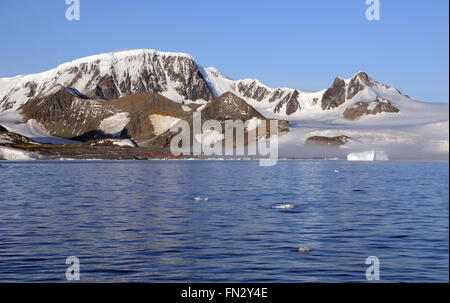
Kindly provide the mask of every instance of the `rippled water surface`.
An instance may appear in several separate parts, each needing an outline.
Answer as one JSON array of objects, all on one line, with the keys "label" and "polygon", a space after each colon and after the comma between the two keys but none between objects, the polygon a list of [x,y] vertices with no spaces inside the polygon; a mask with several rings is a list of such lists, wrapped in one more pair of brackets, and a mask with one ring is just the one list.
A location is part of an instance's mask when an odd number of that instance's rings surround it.
[{"label": "rippled water surface", "polygon": [[[147,162],[0,162],[0,282],[65,281],[66,257],[77,256],[80,260],[81,282],[116,282],[336,282],[365,281],[366,258],[373,255],[380,259],[380,281],[431,282],[448,282],[449,274],[449,182],[448,162],[400,162],[356,163],[328,161],[281,161],[274,167],[259,167],[257,161],[151,161]],[[312,251],[306,254],[297,253],[298,247],[307,245]],[[295,208],[288,210],[273,208],[281,204],[292,204]],[[208,201],[193,198],[208,197]]]}]

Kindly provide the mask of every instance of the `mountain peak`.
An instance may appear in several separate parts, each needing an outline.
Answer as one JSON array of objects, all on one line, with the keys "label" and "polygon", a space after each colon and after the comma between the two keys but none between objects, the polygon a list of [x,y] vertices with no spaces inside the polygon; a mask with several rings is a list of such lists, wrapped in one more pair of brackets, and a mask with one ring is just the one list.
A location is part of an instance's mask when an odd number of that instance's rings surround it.
[{"label": "mountain peak", "polygon": [[226,79],[231,80],[231,79],[221,73],[217,68],[213,67],[207,67],[205,68],[204,69],[204,70],[210,73],[214,76],[219,78],[223,78]]},{"label": "mountain peak", "polygon": [[352,80],[359,80],[365,84],[370,86],[374,81],[368,75],[368,74],[362,71],[358,71],[351,79]]},{"label": "mountain peak", "polygon": [[149,49],[134,49],[93,55],[62,64],[55,68],[38,74],[25,75],[11,79],[0,79],[0,111],[17,109],[30,99],[44,97],[54,92],[52,88],[59,84],[72,89],[92,99],[98,99],[109,100],[140,92],[154,92],[159,93],[176,102],[203,100],[209,101],[215,98],[200,73],[199,68],[191,55],[183,53],[165,52]]},{"label": "mountain peak", "polygon": [[143,55],[152,55],[168,57],[181,57],[189,59],[194,61],[194,57],[191,55],[186,53],[168,52],[164,51],[160,51],[153,49],[130,49],[126,50],[120,50],[101,53],[80,58],[74,60],[68,63],[65,63],[59,66],[63,66],[67,64],[87,62],[98,60],[109,59],[122,59],[128,57]]}]

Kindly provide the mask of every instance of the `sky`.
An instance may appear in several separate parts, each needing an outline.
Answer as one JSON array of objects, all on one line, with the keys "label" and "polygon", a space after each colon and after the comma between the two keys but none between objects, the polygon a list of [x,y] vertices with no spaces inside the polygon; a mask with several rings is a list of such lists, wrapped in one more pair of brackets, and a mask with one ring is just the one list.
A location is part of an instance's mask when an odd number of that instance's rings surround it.
[{"label": "sky", "polygon": [[67,0],[0,0],[0,78],[45,71],[65,62],[89,55],[118,50],[142,48],[188,53],[194,56],[197,63],[205,67],[214,66],[231,79],[254,78],[271,87],[287,87],[311,90],[319,90],[329,87],[337,75],[347,79],[362,69],[376,80],[395,87],[417,100],[449,103],[449,0],[380,0],[380,20],[368,21],[366,17],[367,0],[292,0],[242,0],[238,1],[186,0],[157,1],[149,0],[80,0],[80,21],[70,21],[66,20]]}]

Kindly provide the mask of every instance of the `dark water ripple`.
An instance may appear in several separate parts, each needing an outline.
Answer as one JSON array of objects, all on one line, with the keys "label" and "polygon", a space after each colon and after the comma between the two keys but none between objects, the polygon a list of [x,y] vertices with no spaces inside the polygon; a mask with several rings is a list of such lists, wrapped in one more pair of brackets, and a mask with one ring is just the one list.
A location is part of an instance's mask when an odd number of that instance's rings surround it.
[{"label": "dark water ripple", "polygon": [[[361,163],[310,161],[280,161],[275,168],[258,167],[258,162],[232,161],[178,161],[172,162],[40,162],[31,163],[2,162],[0,170],[0,282],[65,281],[65,259],[69,256],[79,256],[81,264],[81,281],[112,282],[142,281],[147,282],[352,282],[365,281],[365,258],[376,255],[381,261],[381,280],[392,282],[448,282],[449,272],[449,207],[448,162],[387,163]],[[277,204],[294,204],[293,210],[273,209]],[[311,248],[310,254],[298,254],[297,247],[305,245]],[[209,201],[195,201],[193,197],[208,197]]]}]

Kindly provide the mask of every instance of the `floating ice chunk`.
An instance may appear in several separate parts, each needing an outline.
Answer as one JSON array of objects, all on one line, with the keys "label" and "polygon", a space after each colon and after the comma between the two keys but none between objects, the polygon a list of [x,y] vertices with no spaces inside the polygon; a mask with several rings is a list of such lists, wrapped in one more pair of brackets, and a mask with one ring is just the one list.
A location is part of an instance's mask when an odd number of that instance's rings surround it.
[{"label": "floating ice chunk", "polygon": [[374,160],[380,161],[384,161],[389,160],[387,153],[383,151],[379,151],[371,150],[372,151],[367,151],[356,153],[351,153],[347,155],[347,160],[350,161],[376,161]]},{"label": "floating ice chunk", "polygon": [[299,253],[309,253],[311,251],[309,247],[302,245],[304,246],[299,247],[298,250]]},{"label": "floating ice chunk", "polygon": [[335,169],[334,172],[335,173],[339,173],[340,171]]},{"label": "floating ice chunk", "polygon": [[199,197],[195,197],[194,200],[197,201],[203,201],[201,200],[206,201],[210,200],[209,199],[208,197],[203,197],[205,198]]},{"label": "floating ice chunk", "polygon": [[294,207],[294,205],[290,204],[280,204],[282,205],[277,205],[273,206],[273,208],[278,209],[293,209]]}]

